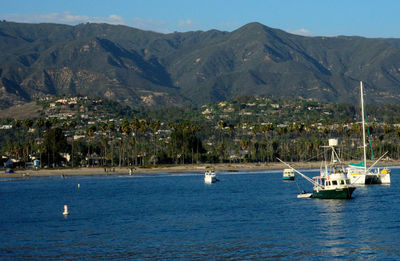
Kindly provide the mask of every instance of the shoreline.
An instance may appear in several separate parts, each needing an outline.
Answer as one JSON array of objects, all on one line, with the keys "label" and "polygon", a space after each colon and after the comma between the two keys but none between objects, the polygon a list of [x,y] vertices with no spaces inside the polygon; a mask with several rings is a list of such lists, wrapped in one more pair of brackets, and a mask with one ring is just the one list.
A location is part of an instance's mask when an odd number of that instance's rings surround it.
[{"label": "shoreline", "polygon": [[[163,166],[157,166],[149,168],[143,168],[137,167],[131,175],[140,174],[165,173],[201,172],[204,172],[207,167],[213,168],[217,171],[230,171],[234,172],[239,171],[266,170],[282,170],[287,167],[283,163],[277,162],[271,163],[227,163],[205,164],[192,164]],[[116,167],[112,168],[96,167],[80,167],[76,168],[66,168],[46,169],[32,170],[34,169],[24,170],[17,170],[13,173],[4,173],[4,169],[0,173],[0,177],[35,177],[58,176],[79,176],[102,175],[129,175],[129,171],[130,167]],[[292,167],[300,169],[319,169],[321,166],[321,162],[288,162]],[[400,166],[400,160],[391,160],[387,161],[381,162],[375,167],[387,167]]]}]

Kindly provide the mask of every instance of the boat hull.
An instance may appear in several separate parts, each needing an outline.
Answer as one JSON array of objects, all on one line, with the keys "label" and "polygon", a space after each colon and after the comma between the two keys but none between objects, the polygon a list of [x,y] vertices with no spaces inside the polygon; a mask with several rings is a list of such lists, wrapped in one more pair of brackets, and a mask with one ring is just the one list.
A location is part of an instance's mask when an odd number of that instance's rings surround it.
[{"label": "boat hull", "polygon": [[312,198],[313,194],[314,193],[300,193],[302,194],[298,194],[297,197],[298,198]]},{"label": "boat hull", "polygon": [[355,187],[347,187],[349,188],[344,188],[328,190],[317,190],[319,191],[314,190],[313,193],[313,198],[328,199],[350,199],[354,190],[355,190]]},{"label": "boat hull", "polygon": [[347,177],[349,178],[350,182],[350,184],[357,185],[365,185],[366,183],[366,175],[359,173],[355,173],[353,174],[348,174]]},{"label": "boat hull", "polygon": [[217,181],[216,176],[205,176],[204,181],[207,185],[208,184],[215,183]]},{"label": "boat hull", "polygon": [[390,174],[368,174],[370,175],[366,175],[365,185],[366,184],[390,184],[391,182],[390,178]]},{"label": "boat hull", "polygon": [[360,185],[381,184],[390,184],[391,182],[391,177],[390,170],[385,169],[381,171],[378,169],[379,170],[369,172],[366,174],[363,173],[363,170],[359,170],[350,168],[349,167],[347,176],[349,179],[351,184],[354,185]]},{"label": "boat hull", "polygon": [[289,180],[290,181],[294,180],[294,177],[282,177],[283,180]]}]

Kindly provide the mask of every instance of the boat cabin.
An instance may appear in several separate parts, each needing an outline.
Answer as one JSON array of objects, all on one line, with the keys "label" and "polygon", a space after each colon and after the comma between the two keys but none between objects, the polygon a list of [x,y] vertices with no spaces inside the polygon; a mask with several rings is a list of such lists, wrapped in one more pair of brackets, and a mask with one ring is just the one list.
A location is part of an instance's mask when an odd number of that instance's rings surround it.
[{"label": "boat cabin", "polygon": [[346,176],[342,173],[334,173],[326,176],[321,176],[313,177],[313,178],[321,188],[326,189],[335,189],[344,188],[350,185],[350,180],[346,178]]},{"label": "boat cabin", "polygon": [[284,169],[282,179],[285,180],[294,180],[295,176],[294,170],[292,169]]}]

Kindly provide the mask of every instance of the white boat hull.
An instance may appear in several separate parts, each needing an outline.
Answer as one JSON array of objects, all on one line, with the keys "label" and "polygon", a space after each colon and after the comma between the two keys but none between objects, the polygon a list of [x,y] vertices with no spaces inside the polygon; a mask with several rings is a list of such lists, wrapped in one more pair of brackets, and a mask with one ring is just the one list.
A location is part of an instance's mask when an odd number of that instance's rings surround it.
[{"label": "white boat hull", "polygon": [[207,184],[215,183],[215,182],[219,180],[217,180],[215,172],[213,170],[209,170],[205,172],[204,178],[204,182]]},{"label": "white boat hull", "polygon": [[379,174],[379,178],[381,182],[381,184],[390,184],[391,182],[391,180],[390,173],[388,174]]},{"label": "white boat hull", "polygon": [[391,182],[390,174],[383,174],[377,173],[373,173],[366,176],[366,184],[390,184]]},{"label": "white boat hull", "polygon": [[204,178],[204,182],[207,184],[215,183],[217,180],[215,174],[214,176],[210,175],[206,175]]},{"label": "white boat hull", "polygon": [[364,174],[362,169],[352,168],[348,168],[348,172],[347,176],[350,181],[351,184],[355,185],[359,185],[380,184],[390,184],[391,180],[390,175],[391,173],[389,169],[382,169],[384,170],[377,169],[376,170],[367,172],[367,174]]},{"label": "white boat hull", "polygon": [[365,185],[366,181],[366,176],[365,174],[357,173],[351,173],[353,174],[348,174],[347,177],[350,181],[350,184],[355,185]]},{"label": "white boat hull", "polygon": [[314,193],[300,193],[302,194],[298,194],[297,197],[298,198],[311,198],[313,194]]}]

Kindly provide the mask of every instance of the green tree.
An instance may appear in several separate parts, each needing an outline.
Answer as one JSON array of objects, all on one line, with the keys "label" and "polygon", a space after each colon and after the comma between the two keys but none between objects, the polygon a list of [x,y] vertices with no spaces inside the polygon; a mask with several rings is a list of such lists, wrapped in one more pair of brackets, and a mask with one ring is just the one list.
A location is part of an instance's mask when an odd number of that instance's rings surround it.
[{"label": "green tree", "polygon": [[88,152],[87,156],[88,160],[87,165],[90,166],[91,150],[90,152],[91,147],[92,139],[97,129],[96,126],[93,125],[91,126],[90,127],[86,129],[86,135],[88,138]]},{"label": "green tree", "polygon": [[114,141],[116,126],[114,122],[110,122],[108,125],[108,127],[109,133],[111,137],[110,136],[111,154],[111,166],[114,166]]},{"label": "green tree", "polygon": [[[54,165],[60,165],[61,163],[64,159],[60,154],[60,153],[69,151],[68,150],[68,144],[67,139],[63,132],[61,128],[55,127],[57,128],[53,128],[46,132],[44,139],[44,143],[45,151],[46,149],[48,155],[54,155],[46,164],[50,164],[51,161]],[[55,140],[55,145],[54,143]]]},{"label": "green tree", "polygon": [[42,127],[43,127],[45,123],[43,119],[42,118],[38,118],[36,121],[37,130],[38,134],[38,151],[40,159],[40,168],[42,168],[42,159],[43,143],[41,139]]}]

